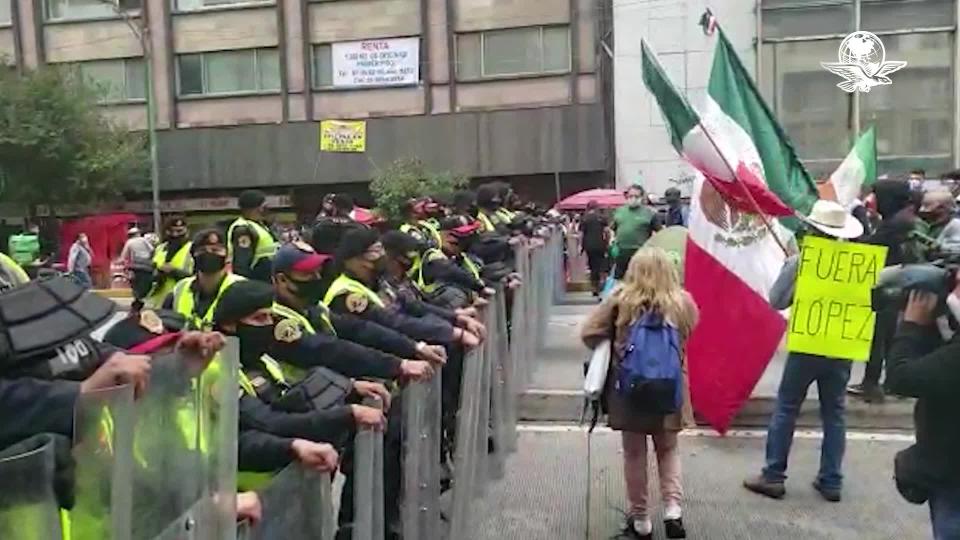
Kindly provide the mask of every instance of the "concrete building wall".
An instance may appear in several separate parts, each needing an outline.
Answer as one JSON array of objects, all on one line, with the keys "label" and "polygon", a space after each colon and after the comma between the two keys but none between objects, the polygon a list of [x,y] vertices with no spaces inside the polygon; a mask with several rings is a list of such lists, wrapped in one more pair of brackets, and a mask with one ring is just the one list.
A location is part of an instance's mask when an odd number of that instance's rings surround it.
[{"label": "concrete building wall", "polygon": [[342,0],[333,2],[310,3],[310,43],[326,43],[373,38],[412,36],[420,33],[420,0]]},{"label": "concrete building wall", "polygon": [[121,20],[107,20],[73,23],[45,24],[43,40],[45,51],[45,62],[50,63],[74,62],[93,59],[125,58],[142,56],[142,48],[139,41],[126,23]]},{"label": "concrete building wall", "polygon": [[276,47],[279,42],[275,6],[255,9],[245,9],[229,11],[223,10],[195,13],[177,13],[173,15],[173,34],[174,52],[178,54],[195,52],[244,49],[263,47]]},{"label": "concrete building wall", "polygon": [[754,72],[756,61],[755,47],[756,27],[755,2],[751,0],[653,0],[646,2],[631,0],[613,0],[614,23],[615,27],[614,92],[617,168],[617,184],[622,187],[639,181],[652,193],[661,194],[669,187],[676,185],[688,195],[689,184],[670,182],[692,175],[692,168],[678,157],[671,144],[658,105],[642,83],[641,38],[648,40],[673,82],[688,95],[696,108],[705,98],[716,37],[705,36],[697,23],[708,4],[721,23],[747,68]]},{"label": "concrete building wall", "polygon": [[0,27],[0,62],[9,65],[16,65],[15,35],[15,30],[10,26],[5,27]]}]

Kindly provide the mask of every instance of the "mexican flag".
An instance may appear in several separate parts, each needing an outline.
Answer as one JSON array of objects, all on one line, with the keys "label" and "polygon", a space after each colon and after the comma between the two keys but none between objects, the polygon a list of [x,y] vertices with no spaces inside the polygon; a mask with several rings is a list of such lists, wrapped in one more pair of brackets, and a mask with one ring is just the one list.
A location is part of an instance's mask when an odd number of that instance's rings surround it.
[{"label": "mexican flag", "polygon": [[828,181],[819,186],[821,198],[834,200],[849,209],[860,195],[863,187],[872,185],[876,181],[877,169],[877,160],[875,128],[871,126],[866,132],[861,135],[847,156],[837,169],[831,175]]},{"label": "mexican flag", "polygon": [[738,409],[745,403],[780,344],[786,325],[785,317],[768,305],[767,295],[784,262],[785,254],[756,211],[761,210],[782,242],[788,243],[794,212],[807,213],[817,198],[817,190],[721,29],[705,102],[699,115],[670,82],[649,48],[643,47],[643,76],[646,85],[659,103],[673,143],[679,153],[699,171],[691,197],[690,223],[685,264],[684,284],[700,308],[700,322],[687,344],[690,391],[695,410],[719,432],[726,431]]}]

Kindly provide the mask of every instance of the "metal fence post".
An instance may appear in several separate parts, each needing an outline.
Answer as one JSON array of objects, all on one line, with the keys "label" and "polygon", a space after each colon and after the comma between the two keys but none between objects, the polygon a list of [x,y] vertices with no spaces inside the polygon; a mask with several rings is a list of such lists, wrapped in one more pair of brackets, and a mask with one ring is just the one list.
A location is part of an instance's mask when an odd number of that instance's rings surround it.
[{"label": "metal fence post", "polygon": [[[383,432],[370,429],[359,429],[355,437],[354,486],[354,513],[353,540],[382,540],[384,535],[383,512],[383,477],[382,464]],[[379,408],[383,405],[379,400],[366,399],[363,404],[370,407]]]}]

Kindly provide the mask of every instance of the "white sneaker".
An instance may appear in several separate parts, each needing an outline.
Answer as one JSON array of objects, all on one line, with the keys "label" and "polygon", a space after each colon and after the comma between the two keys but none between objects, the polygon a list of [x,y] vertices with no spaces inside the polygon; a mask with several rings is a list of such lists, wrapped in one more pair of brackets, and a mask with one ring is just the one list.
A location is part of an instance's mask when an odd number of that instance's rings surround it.
[{"label": "white sneaker", "polygon": [[671,505],[666,507],[664,511],[664,520],[672,520],[681,519],[682,515],[682,511],[680,506]]},{"label": "white sneaker", "polygon": [[632,525],[634,530],[638,535],[643,536],[650,535],[652,532],[652,523],[649,519],[645,518],[634,518],[632,521]]}]

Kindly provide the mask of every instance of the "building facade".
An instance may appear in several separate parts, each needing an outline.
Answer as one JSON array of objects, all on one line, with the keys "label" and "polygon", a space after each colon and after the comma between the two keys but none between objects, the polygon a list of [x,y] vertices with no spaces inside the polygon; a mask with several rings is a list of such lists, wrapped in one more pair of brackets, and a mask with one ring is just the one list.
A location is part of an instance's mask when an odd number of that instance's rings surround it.
[{"label": "building facade", "polygon": [[[872,125],[876,127],[880,174],[900,175],[921,167],[930,178],[960,166],[958,89],[957,0],[662,0],[658,1],[614,0],[616,146],[619,183],[641,181],[657,194],[673,185],[687,186],[693,170],[678,158],[670,143],[656,104],[642,85],[639,34],[622,30],[643,28],[673,81],[686,91],[695,107],[702,102],[709,77],[715,38],[704,35],[698,23],[707,3],[753,75],[764,97],[790,137],[800,157],[815,178],[829,175],[846,155],[855,136]],[[836,62],[841,39],[857,29],[875,33],[885,45],[886,59],[908,61],[907,67],[891,75],[893,85],[873,87],[869,93],[847,94],[835,86],[841,79],[821,67],[820,62]]]},{"label": "building facade", "polygon": [[[0,55],[19,70],[52,64],[72,64],[104,88],[103,111],[132,129],[146,128],[146,60],[152,69],[159,143],[161,188],[165,195],[198,190],[225,192],[248,188],[316,187],[369,181],[375,170],[398,158],[419,158],[433,168],[461,173],[474,178],[505,177],[552,194],[601,183],[609,164],[598,56],[600,0],[113,0],[0,0]],[[327,119],[366,119],[366,153],[320,153],[318,122]]]}]

